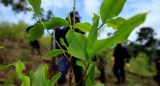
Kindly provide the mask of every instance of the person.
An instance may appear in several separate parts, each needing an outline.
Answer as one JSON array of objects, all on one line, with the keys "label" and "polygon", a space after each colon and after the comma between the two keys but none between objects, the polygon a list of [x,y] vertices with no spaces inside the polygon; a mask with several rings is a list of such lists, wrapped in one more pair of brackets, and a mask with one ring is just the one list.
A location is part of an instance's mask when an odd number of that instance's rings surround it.
[{"label": "person", "polygon": [[101,82],[105,84],[106,80],[105,73],[105,68],[107,61],[106,63],[106,58],[103,57],[99,55],[98,58],[99,59],[98,66],[98,70],[100,70],[100,77],[99,78]]},{"label": "person", "polygon": [[[70,65],[69,61],[64,57],[64,54],[62,58],[61,56],[61,60],[58,67],[57,72],[62,72],[62,74],[58,81],[59,85],[62,85],[63,86],[63,85],[66,81],[66,75],[68,72],[68,68],[69,70]],[[75,77],[76,84],[78,84],[78,86],[83,86],[82,83],[83,85],[83,80],[81,80],[82,76],[82,68],[81,67],[76,65],[76,61],[79,60],[80,60],[80,59],[73,57],[72,61],[72,65]],[[68,27],[64,27],[61,32],[61,38],[63,38],[65,43],[66,43],[67,47],[68,45],[68,44],[65,37],[67,33],[70,28]],[[80,22],[80,17],[78,12],[76,10],[75,15],[75,23]],[[72,25],[73,23],[73,14],[75,13],[71,12],[70,11],[71,23]],[[79,30],[80,29],[75,29],[75,31],[79,33],[83,34],[85,33]],[[65,46],[62,46],[61,43],[60,44],[64,50],[66,50]],[[70,57],[70,55],[66,53],[67,56]]]},{"label": "person", "polygon": [[124,47],[123,47],[121,43],[118,43],[115,48],[115,50],[113,54],[114,59],[114,63],[113,72],[115,75],[117,79],[117,84],[121,84],[119,83],[125,84],[125,69],[124,71],[125,63],[125,59],[127,59],[127,63],[129,63],[129,57],[130,57],[128,53],[128,50]]},{"label": "person", "polygon": [[[39,39],[37,40],[31,41],[29,42],[32,48],[32,49],[31,53],[33,57],[34,56],[36,55],[36,49],[38,53],[38,55],[41,55],[40,48],[39,40],[41,39]],[[29,26],[27,29],[27,33],[29,33],[29,30],[35,26]]]},{"label": "person", "polygon": [[158,56],[157,56],[153,58],[156,63],[157,74],[154,76],[154,80],[158,83],[158,86],[160,86],[160,55]]}]

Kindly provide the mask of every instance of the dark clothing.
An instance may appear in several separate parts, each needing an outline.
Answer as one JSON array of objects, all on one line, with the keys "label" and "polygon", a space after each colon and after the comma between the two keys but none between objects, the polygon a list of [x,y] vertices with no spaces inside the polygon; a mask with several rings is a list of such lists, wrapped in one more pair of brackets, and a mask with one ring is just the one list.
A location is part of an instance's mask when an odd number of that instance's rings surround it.
[{"label": "dark clothing", "polygon": [[117,46],[115,49],[113,56],[114,56],[115,60],[115,64],[122,65],[126,64],[125,63],[125,60],[126,58],[128,63],[129,61],[129,57],[130,57],[126,48],[121,46]]},{"label": "dark clothing", "polygon": [[114,64],[113,71],[113,72],[115,75],[118,81],[119,84],[121,81],[121,79],[123,83],[125,80],[125,74],[124,65],[118,66],[120,65]]},{"label": "dark clothing", "polygon": [[106,81],[105,73],[106,59],[105,57],[98,56],[99,61],[98,64],[98,70],[100,70],[100,77],[99,78],[102,83],[105,83]]},{"label": "dark clothing", "polygon": [[125,64],[125,60],[126,58],[128,63],[129,61],[129,56],[128,52],[126,48],[121,46],[116,46],[115,50],[113,55],[115,59],[114,67],[113,68],[113,72],[115,75],[118,81],[118,83],[120,83],[122,79],[122,83],[126,82],[125,81],[125,69],[124,71]]},{"label": "dark clothing", "polygon": [[[70,64],[66,58],[65,57],[61,58],[61,59],[57,72],[62,72],[62,74],[59,80],[58,81],[59,84],[62,84],[66,82],[66,80],[65,76],[67,73],[70,66]],[[73,63],[72,64],[75,77],[76,84],[77,82],[78,84],[79,82],[78,86],[82,86],[82,82],[80,82],[79,84],[80,79],[81,81],[82,75],[82,68],[81,67],[76,65],[76,60],[80,60],[74,57],[73,58],[73,62],[72,60]],[[61,32],[56,32],[57,35],[55,36],[59,36],[56,38],[60,39],[58,38],[63,38],[65,43],[66,43],[67,47],[68,45],[68,44],[65,37],[67,33],[70,28],[68,27],[66,27],[61,30],[62,31],[58,30]],[[75,31],[80,33],[85,34],[79,30],[80,29],[75,29]],[[66,50],[65,46],[62,46],[61,42],[60,44],[60,40],[59,43],[62,47],[65,51]],[[71,56],[66,53],[69,58]],[[62,35],[59,35],[60,34]]]},{"label": "dark clothing", "polygon": [[[55,39],[56,39],[58,43],[60,43],[61,46],[60,39],[61,38],[63,34],[61,29],[60,28],[56,28],[55,30],[56,34],[55,35]],[[56,49],[60,49],[57,44],[56,42]]]}]

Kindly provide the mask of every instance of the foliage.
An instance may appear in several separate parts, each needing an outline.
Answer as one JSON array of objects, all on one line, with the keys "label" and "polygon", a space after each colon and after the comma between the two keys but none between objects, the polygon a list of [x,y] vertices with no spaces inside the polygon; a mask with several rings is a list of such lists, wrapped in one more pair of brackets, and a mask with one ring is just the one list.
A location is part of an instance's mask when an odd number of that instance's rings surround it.
[{"label": "foliage", "polygon": [[29,74],[31,76],[27,76],[23,74],[23,70],[25,70],[25,68],[24,64],[20,61],[18,61],[18,62],[4,66],[0,66],[0,70],[8,69],[10,66],[14,66],[16,71],[16,72],[14,75],[10,76],[8,80],[7,79],[4,85],[5,86],[6,86],[10,79],[14,77],[15,75],[16,74],[16,75],[22,82],[21,86],[53,86],[57,80],[58,80],[61,75],[61,73],[58,73],[51,78],[51,80],[47,79],[48,66],[46,65],[41,65],[43,64],[39,65],[39,66],[34,74],[31,70]]},{"label": "foliage", "polygon": [[[155,68],[155,66],[153,65],[149,65],[148,61],[149,63],[149,59],[148,56],[144,53],[139,53],[137,57],[135,58],[130,59],[130,63],[131,67],[127,70],[138,75],[139,76],[147,76],[145,77],[149,76],[153,76],[155,74],[152,72],[156,70],[154,70]],[[152,71],[150,70],[151,68],[152,70]]]},{"label": "foliage", "polygon": [[[137,15],[125,21],[123,20],[118,23],[114,21],[110,22],[117,25],[116,28],[119,28],[111,38],[109,38],[101,40],[97,40],[97,32],[101,27],[98,28],[99,24],[99,18],[101,17],[103,23],[101,26],[105,25],[103,24],[108,24],[107,21],[117,16],[121,11],[126,0],[121,1],[113,0],[112,1],[108,0],[104,0],[102,3],[100,11],[100,17],[96,14],[94,14],[94,16],[92,19],[93,23],[91,27],[91,30],[85,30],[90,32],[89,33],[88,37],[86,37],[83,35],[79,33],[78,33],[71,29],[67,32],[66,39],[69,46],[67,47],[67,51],[73,56],[84,60],[87,65],[85,68],[87,72],[83,75],[90,76],[86,78],[86,86],[91,85],[91,86],[95,84],[94,83],[93,77],[94,71],[90,71],[95,69],[94,65],[91,69],[92,70],[88,70],[88,68],[90,64],[91,59],[93,58],[96,53],[101,51],[118,43],[122,43],[125,42],[131,32],[139,25],[143,23],[145,19],[146,13]],[[67,22],[62,19],[60,20],[60,19],[58,20],[52,20],[43,24],[43,22],[41,22],[44,26],[44,28],[48,29],[53,27],[70,26],[64,23]],[[37,15],[39,18],[40,8],[40,4],[38,3],[30,3],[32,6],[34,11]],[[77,27],[84,31],[84,28],[89,28],[91,24],[85,23],[81,24],[77,24],[76,27]],[[51,52],[53,53],[52,54],[55,54],[56,50]],[[51,19],[59,19],[54,17]],[[89,83],[89,82],[93,82],[90,84]],[[62,21],[60,22],[56,22],[58,21]],[[41,0],[39,0],[40,3]],[[39,33],[38,36],[40,36]],[[48,53],[51,54],[50,52]],[[34,2],[33,0],[32,2]],[[68,24],[70,24],[69,22]],[[115,28],[114,26],[113,28]],[[82,65],[81,63],[80,65]],[[38,28],[37,29],[38,31]]]},{"label": "foliage", "polygon": [[[5,22],[2,22],[0,25],[0,40],[3,40],[4,38],[7,39],[20,39],[21,40],[26,38],[27,34],[26,33],[26,29],[28,25],[23,22],[24,21],[19,21],[19,23],[18,24],[14,24]],[[17,33],[18,31],[18,35]]]},{"label": "foliage", "polygon": [[[153,45],[148,43],[155,43],[154,39],[155,41],[154,36],[155,34],[156,36],[156,34],[152,28],[148,27],[143,27],[143,29],[142,27],[138,33],[137,31],[138,36],[137,41],[141,43],[139,44],[149,45]],[[146,42],[146,43],[143,42],[147,41]]]},{"label": "foliage", "polygon": [[[77,58],[85,60],[84,64],[88,65],[84,67],[85,70],[82,78],[85,80],[87,86],[94,86],[94,82],[95,62],[93,64],[91,61],[94,56],[99,52],[109,47],[111,47],[118,43],[122,43],[125,42],[130,34],[134,29],[145,21],[146,13],[136,15],[131,18],[127,20],[120,18],[122,19],[117,18],[116,20],[112,19],[115,18],[121,11],[126,1],[127,0],[116,1],[118,0],[103,0],[100,10],[100,16],[96,14],[95,13],[92,19],[92,25],[88,23],[80,23],[75,26],[81,29],[79,30],[87,31],[89,32],[88,36],[83,36],[85,35],[75,32],[73,28],[69,30],[66,35],[66,39],[68,44],[68,46],[66,46],[67,50],[67,54],[68,53]],[[71,26],[74,28],[76,27],[72,26],[72,24],[66,20],[61,18],[54,17],[49,21],[43,23],[40,16],[39,16],[41,12],[40,6],[41,4],[41,0],[29,0],[29,2],[32,7],[32,9],[38,17],[41,23],[42,24],[35,24],[33,28],[29,31],[29,34],[28,39],[32,41],[41,37],[45,28],[48,32],[50,34],[48,30],[49,29],[54,27]],[[18,77],[22,80],[22,84],[26,85],[30,83],[36,86],[48,86],[48,81],[46,78],[46,74],[48,67],[45,65],[40,65],[34,75],[31,71],[30,76],[31,81],[29,81],[29,77],[22,74],[21,72],[25,69],[23,64],[19,61],[16,67],[20,69],[16,69],[18,73]],[[101,40],[97,40],[97,34],[98,30],[105,24],[107,24],[115,29],[115,28],[119,28],[117,30],[112,37]],[[60,50],[53,50],[46,54],[47,57],[55,56],[61,54]],[[101,17],[102,23],[103,21],[102,25],[99,25],[99,21]],[[76,63],[82,66],[84,65],[80,63],[79,63]],[[61,51],[65,51],[61,48],[60,46]],[[69,61],[72,59],[68,57]],[[111,25],[111,23],[113,24],[115,25]],[[63,45],[67,45],[65,44],[63,43]],[[55,78],[58,79],[59,77]],[[63,42],[63,40],[60,41]],[[115,21],[117,20],[118,22]],[[27,81],[28,83],[25,82]]]}]

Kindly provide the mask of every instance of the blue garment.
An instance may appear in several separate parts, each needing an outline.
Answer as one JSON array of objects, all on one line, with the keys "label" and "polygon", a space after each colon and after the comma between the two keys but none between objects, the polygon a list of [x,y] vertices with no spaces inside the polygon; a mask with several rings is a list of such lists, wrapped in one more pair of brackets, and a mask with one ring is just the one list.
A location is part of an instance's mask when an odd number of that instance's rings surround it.
[{"label": "blue garment", "polygon": [[65,75],[69,72],[68,71],[70,64],[66,58],[64,57],[63,56],[58,67],[57,72],[58,73],[59,72],[63,73],[62,74],[59,80],[58,79],[59,84],[65,83],[66,81]]}]

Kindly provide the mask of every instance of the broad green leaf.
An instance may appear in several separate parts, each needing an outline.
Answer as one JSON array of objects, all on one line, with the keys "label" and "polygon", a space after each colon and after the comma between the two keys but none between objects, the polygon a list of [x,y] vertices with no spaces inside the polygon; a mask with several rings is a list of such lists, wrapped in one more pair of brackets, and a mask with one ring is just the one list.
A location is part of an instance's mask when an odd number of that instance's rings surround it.
[{"label": "broad green leaf", "polygon": [[94,62],[91,67],[90,74],[91,83],[95,84],[94,83],[94,76],[95,70],[96,62]]},{"label": "broad green leaf", "polygon": [[110,38],[105,39],[96,41],[93,45],[94,47],[93,46],[91,52],[90,50],[90,55],[93,56],[98,52],[103,50],[114,45],[118,43],[122,43],[126,41],[130,34],[134,29],[145,21],[145,18],[147,14],[145,13],[143,14],[139,14],[129,19],[121,25],[120,25],[118,30],[115,32],[114,36],[113,36]]},{"label": "broad green leaf", "polygon": [[32,6],[34,11],[37,16],[39,16],[41,12],[41,7],[40,9],[41,1],[42,0],[28,0],[30,5]]},{"label": "broad green leaf", "polygon": [[0,70],[5,70],[9,68],[11,66],[16,66],[16,62],[8,65],[2,66],[0,66]]},{"label": "broad green leaf", "polygon": [[43,79],[45,84],[47,84],[47,79],[48,67],[46,63],[43,68]]},{"label": "broad green leaf", "polygon": [[87,47],[87,40],[85,36],[83,34],[75,32],[75,31],[71,29],[67,32],[66,37],[66,39],[69,45],[69,47],[67,49],[71,55],[84,60],[88,60]]},{"label": "broad green leaf", "polygon": [[77,60],[76,63],[76,65],[80,66],[84,68],[85,67],[85,63],[79,60]]},{"label": "broad green leaf", "polygon": [[59,79],[62,73],[60,72],[58,73],[52,77],[48,84],[48,86],[54,86],[54,85],[58,79]]},{"label": "broad green leaf", "polygon": [[52,29],[50,28],[56,27],[69,26],[69,24],[67,20],[57,17],[52,17],[52,19],[50,21],[44,22],[44,24],[47,28],[48,29]]},{"label": "broad green leaf", "polygon": [[5,81],[3,85],[3,86],[7,86],[7,85],[9,82],[16,74],[11,75],[6,81],[5,79]]},{"label": "broad green leaf", "polygon": [[9,86],[15,86],[17,85],[12,84]]},{"label": "broad green leaf", "polygon": [[76,23],[75,26],[75,28],[77,28],[81,30],[83,32],[89,32],[91,29],[91,24],[89,23]]},{"label": "broad green leaf", "polygon": [[35,73],[33,74],[32,79],[32,86],[45,86],[45,83],[43,78],[44,78],[43,74],[44,70],[44,66],[42,64],[40,65],[39,66]]},{"label": "broad green leaf", "polygon": [[33,75],[34,73],[31,69],[29,72],[30,82],[30,86],[32,86]]},{"label": "broad green leaf", "polygon": [[43,36],[44,29],[43,25],[39,23],[36,23],[33,28],[32,27],[29,31],[28,38],[29,41],[33,41],[38,39],[41,38],[42,34]]},{"label": "broad green leaf", "polygon": [[60,38],[60,40],[61,44],[67,48],[67,45],[65,43],[63,38]]},{"label": "broad green leaf", "polygon": [[23,63],[19,61],[18,63],[17,61],[16,68],[16,73],[18,77],[18,78],[22,80],[22,82],[21,86],[30,86],[30,78],[22,73],[23,70],[25,70],[25,67]]},{"label": "broad green leaf", "polygon": [[115,30],[116,29],[126,21],[124,18],[120,17],[119,17],[115,19],[112,19],[106,22],[107,26],[110,27],[111,27]]},{"label": "broad green leaf", "polygon": [[92,82],[91,84],[90,74],[85,81],[86,82],[86,86],[93,86]]},{"label": "broad green leaf", "polygon": [[[87,50],[89,51],[91,48],[94,42],[97,40],[97,28],[98,28],[98,24],[99,24],[99,16],[98,16],[95,14],[93,18],[93,25],[92,25],[92,28],[91,31],[89,33],[88,37],[87,37]],[[89,56],[91,56],[89,55]],[[91,58],[89,57],[91,59]],[[89,54],[89,53],[88,53]]]},{"label": "broad green leaf", "polygon": [[[46,54],[45,57],[53,57],[57,56],[61,54],[63,54],[61,50],[59,49],[55,49],[51,51]],[[64,51],[65,53],[65,50]]]},{"label": "broad green leaf", "polygon": [[127,0],[103,0],[102,5],[101,3],[100,14],[101,18],[103,23],[104,23],[108,20],[117,16],[121,11],[126,1]]},{"label": "broad green leaf", "polygon": [[105,86],[105,85],[101,83],[97,83],[96,86]]}]

